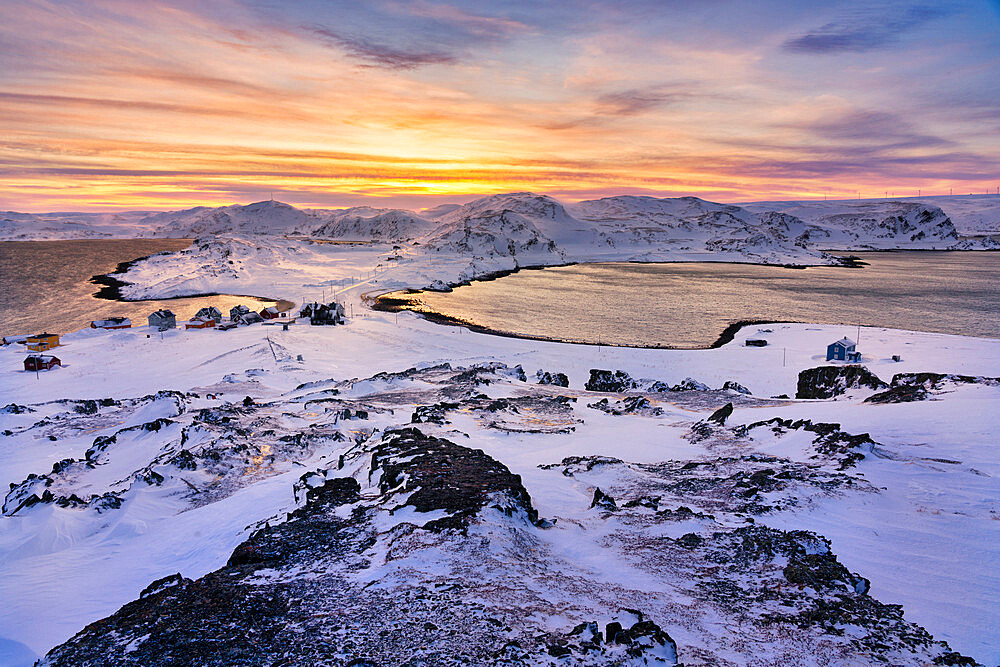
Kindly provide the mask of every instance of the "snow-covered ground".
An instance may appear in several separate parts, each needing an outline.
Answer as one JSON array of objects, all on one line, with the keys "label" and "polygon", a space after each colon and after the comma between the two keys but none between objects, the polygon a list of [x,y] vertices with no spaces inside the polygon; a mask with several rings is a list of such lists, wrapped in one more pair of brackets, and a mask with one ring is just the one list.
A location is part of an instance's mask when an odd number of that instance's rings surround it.
[{"label": "snow-covered ground", "polygon": [[[850,332],[840,327],[791,324],[744,328],[733,342],[716,350],[651,350],[569,345],[488,336],[430,323],[411,313],[390,314],[365,311],[342,327],[245,327],[230,331],[194,330],[151,335],[145,327],[115,332],[82,331],[64,337],[63,368],[36,375],[19,371],[24,352],[16,347],[0,348],[0,405],[19,404],[35,412],[0,414],[2,482],[20,484],[33,473],[49,473],[48,489],[57,497],[115,497],[119,502],[41,503],[11,512],[24,487],[12,492],[0,528],[0,598],[0,650],[20,642],[39,655],[130,600],[153,580],[176,572],[193,579],[221,566],[257,523],[295,508],[293,487],[304,471],[329,466],[347,445],[333,438],[300,450],[280,451],[282,439],[216,433],[198,410],[239,403],[249,395],[261,408],[256,428],[290,434],[320,420],[326,409],[314,400],[328,388],[340,387],[336,400],[370,402],[367,416],[343,424],[351,438],[376,438],[379,430],[408,423],[427,381],[386,378],[344,385],[341,381],[449,362],[454,367],[497,362],[526,369],[528,383],[503,376],[484,389],[492,399],[551,391],[532,383],[536,368],[567,373],[570,387],[555,391],[578,399],[564,415],[508,415],[512,423],[501,429],[458,411],[441,433],[482,450],[521,476],[539,514],[559,521],[540,535],[552,563],[571,563],[609,586],[645,580],[643,603],[678,643],[681,659],[697,665],[696,651],[721,651],[732,664],[752,664],[726,630],[713,648],[711,627],[670,617],[668,602],[686,594],[676,572],[667,574],[636,560],[626,569],[619,543],[631,528],[626,518],[598,517],[590,506],[594,485],[624,495],[633,483],[624,472],[564,474],[548,466],[569,457],[611,456],[632,466],[718,457],[729,451],[716,441],[690,438],[691,427],[727,401],[739,399],[729,424],[746,424],[777,417],[839,423],[846,433],[868,433],[878,445],[850,472],[859,488],[849,492],[801,492],[797,501],[756,517],[760,525],[815,531],[831,540],[831,548],[847,568],[871,581],[871,594],[881,602],[902,604],[906,618],[986,665],[1000,662],[996,628],[1000,622],[1000,487],[996,453],[1000,387],[977,384],[951,386],[923,402],[883,405],[862,403],[872,389],[824,401],[770,400],[769,395],[794,395],[799,371],[823,364],[824,345]],[[887,382],[894,373],[929,372],[1000,377],[1000,341],[866,328],[860,332],[866,366]],[[587,405],[612,394],[582,390],[591,369],[613,369],[675,385],[689,376],[716,389],[730,379],[750,389],[756,398],[717,392],[645,393],[662,413],[608,414]],[[775,455],[814,465],[810,439],[755,436],[740,451]],[[244,457],[229,450],[213,469],[180,467],[177,453],[234,439],[247,443]],[[660,526],[658,534],[674,538],[748,520],[738,512],[715,507],[715,517]],[[769,347],[742,346],[747,336],[766,337]],[[94,464],[71,463],[52,473],[58,461],[88,459]],[[575,625],[571,616],[547,621],[555,626]],[[116,398],[104,406],[73,401]],[[115,441],[95,448],[101,436],[113,436]],[[156,431],[139,426],[166,419]],[[693,497],[685,504],[708,511]]]},{"label": "snow-covered ground", "polygon": [[[864,366],[886,383],[902,373],[935,373],[969,377],[904,379],[892,387],[853,387],[829,400],[794,400],[801,371],[824,365],[826,344],[858,331],[840,326],[785,324],[743,328],[731,343],[714,350],[625,349],[501,338],[428,322],[412,312],[378,313],[364,306],[362,294],[452,284],[520,266],[603,260],[692,260],[815,263],[831,261],[815,238],[837,247],[940,247],[957,238],[946,216],[934,207],[879,205],[853,217],[841,209],[787,214],[720,205],[693,199],[613,198],[566,207],[549,198],[521,192],[428,211],[299,211],[276,201],[156,217],[156,229],[204,235],[188,249],[138,262],[122,277],[127,298],[158,298],[210,292],[263,295],[298,302],[326,297],[348,303],[348,326],[251,326],[228,330],[83,330],[66,335],[56,353],[64,367],[37,374],[22,372],[23,348],[0,347],[0,481],[11,485],[0,521],[0,664],[26,664],[134,599],[153,581],[176,573],[192,580],[224,567],[263,522],[282,525],[296,507],[305,526],[315,510],[305,491],[350,475],[361,495],[328,515],[369,535],[334,561],[231,573],[252,590],[324,571],[353,592],[356,609],[372,608],[369,589],[406,597],[415,585],[447,588],[457,580],[475,590],[452,599],[452,611],[483,604],[509,623],[506,638],[472,633],[469,642],[515,641],[544,657],[515,664],[552,664],[581,622],[611,623],[626,609],[642,610],[665,664],[674,660],[660,629],[676,641],[680,661],[692,665],[811,664],[928,664],[953,649],[989,665],[1000,664],[1000,470],[997,461],[1000,341],[865,327],[859,333]],[[381,488],[375,453],[391,450],[397,437],[441,447],[518,474],[531,502],[517,496],[461,516],[468,530],[441,536],[427,526],[456,519],[445,507],[417,511],[398,498],[406,487]],[[118,627],[80,637],[62,650],[90,650],[105,641],[133,653],[148,639]],[[584,389],[594,369],[626,372],[636,383]],[[536,384],[536,370],[566,374],[569,387]],[[385,628],[356,621],[350,632],[375,638]],[[705,420],[729,402],[734,408],[725,425]],[[335,244],[295,238],[321,229]],[[395,437],[392,430],[410,425],[422,433]],[[745,347],[749,336],[767,338],[767,347]]]}]

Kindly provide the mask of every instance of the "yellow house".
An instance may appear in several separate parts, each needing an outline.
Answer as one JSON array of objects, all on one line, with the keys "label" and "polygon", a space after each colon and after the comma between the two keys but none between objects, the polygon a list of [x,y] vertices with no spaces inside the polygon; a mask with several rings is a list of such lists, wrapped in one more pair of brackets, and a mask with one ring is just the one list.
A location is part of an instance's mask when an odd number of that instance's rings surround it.
[{"label": "yellow house", "polygon": [[35,351],[46,351],[60,345],[58,334],[43,333],[27,337],[26,344],[27,349]]}]

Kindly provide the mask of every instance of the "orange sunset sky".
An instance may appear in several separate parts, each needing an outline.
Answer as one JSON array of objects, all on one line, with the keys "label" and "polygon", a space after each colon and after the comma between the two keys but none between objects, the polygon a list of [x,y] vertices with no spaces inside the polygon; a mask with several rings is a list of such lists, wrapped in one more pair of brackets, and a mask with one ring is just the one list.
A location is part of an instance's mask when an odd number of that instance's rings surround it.
[{"label": "orange sunset sky", "polygon": [[3,1],[0,17],[0,209],[30,211],[181,208],[274,198],[301,206],[425,206],[499,192],[530,189],[570,201],[613,194],[694,195],[720,201],[897,195],[995,192],[1000,183],[1000,2],[731,2],[708,0],[644,2],[237,2]]}]

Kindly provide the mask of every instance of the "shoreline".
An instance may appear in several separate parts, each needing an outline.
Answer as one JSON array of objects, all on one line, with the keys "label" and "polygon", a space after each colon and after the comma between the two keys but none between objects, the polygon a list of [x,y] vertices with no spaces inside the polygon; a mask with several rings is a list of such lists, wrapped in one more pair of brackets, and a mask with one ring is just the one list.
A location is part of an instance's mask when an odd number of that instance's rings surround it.
[{"label": "shoreline", "polygon": [[581,345],[630,349],[686,350],[690,351],[716,349],[734,340],[739,330],[747,326],[794,323],[810,323],[784,320],[741,320],[730,323],[710,345],[699,347],[681,347],[661,345],[632,345],[564,339],[537,335],[515,333],[491,328],[458,318],[431,311],[421,311],[406,306],[413,302],[391,295],[408,292],[405,290],[396,290],[366,300],[372,310],[392,313],[404,311],[414,312],[427,320],[440,325],[465,327],[474,332],[508,338],[575,345]]},{"label": "shoreline", "polygon": [[95,298],[124,303],[141,303],[147,301],[165,301],[226,295],[273,302],[280,312],[287,312],[295,306],[295,302],[287,300],[248,294],[237,294],[217,292],[205,292],[165,297],[159,297],[147,299],[126,299],[121,292],[121,287],[133,284],[113,277],[125,273],[135,264],[154,255],[149,255],[118,263],[114,271],[104,274],[97,274],[90,277],[89,282],[100,286],[99,290],[91,295]]}]

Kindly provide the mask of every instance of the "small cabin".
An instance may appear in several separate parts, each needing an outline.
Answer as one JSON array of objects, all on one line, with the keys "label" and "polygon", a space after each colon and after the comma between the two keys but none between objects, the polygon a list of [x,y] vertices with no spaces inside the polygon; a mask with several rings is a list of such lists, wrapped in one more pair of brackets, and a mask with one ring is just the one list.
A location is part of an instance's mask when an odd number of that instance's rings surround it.
[{"label": "small cabin", "polygon": [[313,302],[304,305],[300,311],[299,317],[308,317],[311,325],[333,325],[345,323],[344,316],[345,311],[343,305],[336,302],[331,302],[328,304],[322,304],[317,302]]},{"label": "small cabin", "polygon": [[168,310],[161,309],[151,313],[148,317],[148,323],[150,327],[154,327],[161,331],[174,328],[177,326],[175,314]]},{"label": "small cabin", "polygon": [[201,319],[199,320],[212,319],[216,324],[222,321],[222,314],[220,310],[213,306],[210,306],[199,309],[192,320]]},{"label": "small cabin", "polygon": [[42,333],[26,337],[26,345],[29,350],[41,352],[51,349],[60,345],[59,334]]},{"label": "small cabin", "polygon": [[238,322],[247,314],[252,311],[246,306],[241,304],[237,305],[230,309],[230,320],[234,322]]},{"label": "small cabin", "polygon": [[51,355],[30,355],[24,359],[24,367],[25,371],[35,371],[48,370],[56,366],[61,366],[61,362],[59,358]]},{"label": "small cabin", "polygon": [[20,344],[27,344],[28,335],[14,335],[12,336],[6,336],[0,339],[0,344],[5,346],[17,343]]},{"label": "small cabin", "polygon": [[185,322],[185,329],[197,329],[214,328],[217,324],[215,319],[208,317],[197,317],[197,316],[189,321]]},{"label": "small cabin", "polygon": [[120,329],[131,328],[131,320],[126,317],[111,317],[105,319],[93,321],[91,323],[91,328],[100,329]]},{"label": "small cabin", "polygon": [[861,354],[855,350],[856,343],[845,337],[827,346],[827,350],[826,361],[835,361],[858,362],[861,358]]},{"label": "small cabin", "polygon": [[215,327],[216,330],[222,331],[226,331],[237,328],[238,323],[230,321],[231,322],[222,323]]},{"label": "small cabin", "polygon": [[264,320],[278,319],[281,315],[280,311],[274,306],[270,306],[263,309],[259,313]]}]

